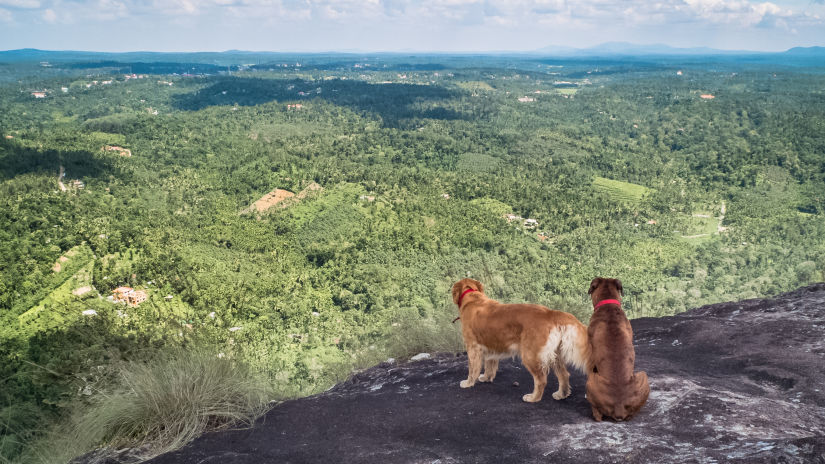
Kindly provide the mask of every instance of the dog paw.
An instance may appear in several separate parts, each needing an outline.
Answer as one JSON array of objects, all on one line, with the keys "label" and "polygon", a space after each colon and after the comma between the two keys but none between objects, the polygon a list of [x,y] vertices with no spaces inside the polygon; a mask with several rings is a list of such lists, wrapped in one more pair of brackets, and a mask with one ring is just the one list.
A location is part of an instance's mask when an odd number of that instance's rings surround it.
[{"label": "dog paw", "polygon": [[468,388],[473,386],[474,384],[474,383],[467,380],[464,380],[460,382],[460,387],[463,388]]},{"label": "dog paw", "polygon": [[478,377],[478,381],[481,382],[492,382],[493,380],[493,378],[488,378],[486,374],[482,374]]},{"label": "dog paw", "polygon": [[529,403],[536,402],[540,401],[540,398],[538,399],[537,400],[533,394],[525,394],[524,396],[523,394],[522,400]]},{"label": "dog paw", "polygon": [[561,391],[557,391],[552,394],[552,397],[556,400],[561,400],[566,398],[570,396],[570,391],[566,392],[566,393]]}]

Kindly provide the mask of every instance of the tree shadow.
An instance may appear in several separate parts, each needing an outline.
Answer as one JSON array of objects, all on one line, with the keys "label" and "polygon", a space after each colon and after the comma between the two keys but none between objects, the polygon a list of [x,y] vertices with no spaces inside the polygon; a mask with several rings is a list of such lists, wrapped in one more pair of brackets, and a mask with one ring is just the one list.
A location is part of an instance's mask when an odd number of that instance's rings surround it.
[{"label": "tree shadow", "polygon": [[[440,71],[448,69],[446,65],[429,62],[400,62],[396,63],[392,62],[375,62],[369,65],[368,70],[373,71],[377,70],[386,71]],[[357,66],[364,64],[361,60],[343,60],[306,64],[301,67],[305,70],[332,71],[352,72],[359,69]],[[278,69],[279,63],[264,63],[250,66],[248,69],[263,71],[274,71]]]},{"label": "tree shadow", "polygon": [[323,81],[261,79],[242,77],[226,77],[197,92],[174,97],[172,105],[178,109],[186,111],[196,111],[211,106],[231,105],[252,106],[270,102],[299,102],[303,100],[321,99],[337,105],[350,108],[354,111],[379,117],[385,127],[397,127],[404,119],[425,118],[447,120],[469,119],[469,116],[453,109],[436,104],[461,95],[457,91],[433,85],[392,83],[374,84],[361,81],[335,79]]},{"label": "tree shadow", "polygon": [[211,74],[215,74],[222,71],[236,71],[240,68],[236,65],[226,66],[220,66],[215,64],[201,63],[175,62],[124,62],[113,60],[106,60],[102,61],[72,63],[65,67],[72,69],[104,69],[119,73],[156,74],[160,75],[171,74],[191,74],[196,75]]},{"label": "tree shadow", "polygon": [[105,156],[81,150],[70,150],[36,149],[19,145],[5,140],[0,140],[0,182],[28,173],[46,173],[57,176],[60,166],[64,167],[68,177],[84,179],[93,178],[103,178],[113,175],[120,178],[120,170],[109,157],[113,155]]}]

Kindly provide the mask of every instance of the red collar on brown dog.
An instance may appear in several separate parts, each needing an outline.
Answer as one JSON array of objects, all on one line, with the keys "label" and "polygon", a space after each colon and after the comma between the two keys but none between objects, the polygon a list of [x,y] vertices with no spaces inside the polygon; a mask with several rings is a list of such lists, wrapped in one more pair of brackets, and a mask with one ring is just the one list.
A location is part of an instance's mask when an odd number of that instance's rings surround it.
[{"label": "red collar on brown dog", "polygon": [[621,301],[614,299],[606,299],[601,301],[594,306],[594,310],[604,305],[610,304],[621,305]]}]

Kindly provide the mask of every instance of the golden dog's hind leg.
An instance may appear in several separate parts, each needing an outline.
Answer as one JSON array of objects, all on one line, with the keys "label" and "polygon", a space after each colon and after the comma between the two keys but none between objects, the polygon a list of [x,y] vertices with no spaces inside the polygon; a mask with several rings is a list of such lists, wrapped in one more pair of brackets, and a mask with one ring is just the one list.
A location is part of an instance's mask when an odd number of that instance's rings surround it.
[{"label": "golden dog's hind leg", "polygon": [[481,382],[492,382],[496,375],[498,367],[499,360],[494,358],[492,359],[486,359],[484,362],[484,373],[477,379]]},{"label": "golden dog's hind leg", "polygon": [[559,384],[559,389],[551,395],[554,399],[559,400],[566,398],[570,395],[571,391],[569,380],[570,375],[567,369],[564,361],[560,356],[556,356],[555,362],[553,364],[553,369]]},{"label": "golden dog's hind leg", "polygon": [[533,393],[524,395],[522,399],[526,402],[539,402],[542,398],[547,381],[547,366],[543,363],[541,361],[538,356],[532,355],[524,355],[527,353],[522,353],[522,362],[533,377],[534,383],[534,389]]},{"label": "golden dog's hind leg", "polygon": [[468,360],[469,368],[469,372],[467,380],[461,381],[459,386],[462,388],[468,388],[473,386],[481,373],[482,363],[482,354],[481,347],[477,345],[473,346],[467,348]]}]

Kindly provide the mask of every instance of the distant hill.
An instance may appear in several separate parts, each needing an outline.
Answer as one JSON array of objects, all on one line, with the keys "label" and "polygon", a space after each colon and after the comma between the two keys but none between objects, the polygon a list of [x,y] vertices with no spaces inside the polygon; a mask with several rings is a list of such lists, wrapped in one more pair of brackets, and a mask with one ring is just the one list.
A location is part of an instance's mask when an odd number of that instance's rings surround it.
[{"label": "distant hill", "polygon": [[[0,51],[0,62],[6,63],[47,61],[55,63],[101,61],[113,61],[125,63],[146,62],[154,62],[201,63],[220,66],[245,63],[250,64],[268,63],[277,60],[288,60],[304,58],[311,56],[315,58],[352,55],[352,51],[333,51],[321,53],[277,52],[265,52],[234,50],[215,52],[167,52],[137,51],[131,52],[55,51],[26,48],[12,50]],[[743,57],[749,60],[768,61],[791,58],[796,61],[807,61],[813,58],[825,58],[825,47],[818,46],[804,47],[795,47],[783,52],[775,52],[740,50],[724,50],[705,47],[680,48],[662,44],[636,44],[625,42],[609,42],[586,48],[577,48],[566,46],[552,45],[531,51],[455,53],[433,52],[420,51],[415,53],[421,56],[447,55],[466,56],[538,55],[569,58],[624,57]],[[361,54],[392,56],[402,54],[401,52],[388,52],[376,53],[362,52]]]},{"label": "distant hill", "polygon": [[635,44],[624,42],[610,42],[587,48],[574,48],[562,46],[547,46],[532,52],[530,54],[568,59],[590,59],[619,58],[625,60],[657,58],[657,59],[694,61],[707,59],[727,61],[732,60],[766,64],[770,63],[794,66],[825,66],[825,47],[818,46],[804,47],[795,47],[785,51],[777,52],[738,50],[723,50],[705,47],[680,48],[662,44]]},{"label": "distant hill", "polygon": [[145,51],[123,52],[65,51],[52,51],[27,48],[14,50],[0,51],[0,62],[26,62],[47,61],[57,63],[88,61],[144,62],[187,63],[203,63],[222,66],[243,63],[256,63],[297,56],[297,54],[288,54],[272,52],[252,52],[235,50],[220,52],[161,52]]},{"label": "distant hill", "polygon": [[52,51],[29,48],[3,51],[0,51],[0,61],[7,62],[16,62],[44,60],[59,61],[74,61],[84,59],[98,59],[111,54],[96,52],[74,51]]},{"label": "distant hill", "polygon": [[795,47],[783,52],[783,54],[792,56],[801,57],[820,57],[825,58],[825,47],[819,46],[813,46],[809,47]]},{"label": "distant hill", "polygon": [[684,55],[694,56],[705,55],[739,55],[762,54],[767,52],[736,50],[723,50],[706,47],[680,48],[662,44],[636,44],[625,42],[609,42],[586,48],[577,48],[554,46],[544,47],[535,51],[537,53],[548,54],[560,56],[624,56],[657,55],[667,56]]}]

